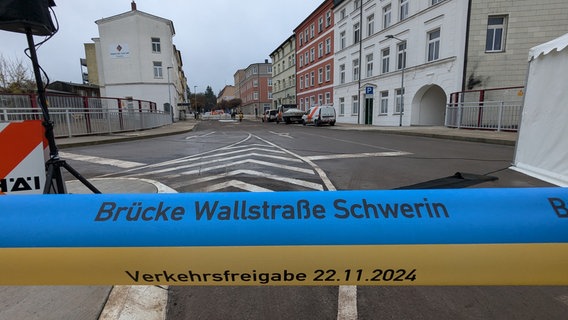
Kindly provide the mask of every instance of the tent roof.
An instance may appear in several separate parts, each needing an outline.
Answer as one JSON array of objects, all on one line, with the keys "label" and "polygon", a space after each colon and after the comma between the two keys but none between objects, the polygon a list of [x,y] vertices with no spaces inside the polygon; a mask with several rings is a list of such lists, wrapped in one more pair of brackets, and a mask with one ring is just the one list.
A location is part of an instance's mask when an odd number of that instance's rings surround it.
[{"label": "tent roof", "polygon": [[565,49],[568,45],[568,33],[560,37],[550,41],[534,47],[530,49],[529,54],[528,60],[530,61],[533,59],[538,58],[541,54],[545,55],[556,49],[559,52]]}]

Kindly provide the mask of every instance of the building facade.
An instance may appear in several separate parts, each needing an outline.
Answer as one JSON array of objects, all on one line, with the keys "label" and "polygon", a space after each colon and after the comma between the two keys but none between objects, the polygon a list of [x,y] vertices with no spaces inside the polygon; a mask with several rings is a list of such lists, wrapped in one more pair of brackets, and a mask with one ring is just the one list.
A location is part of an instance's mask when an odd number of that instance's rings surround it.
[{"label": "building facade", "polygon": [[133,0],[130,11],[107,18],[100,19],[95,22],[98,26],[99,37],[93,39],[96,63],[88,60],[93,59],[92,45],[85,45],[87,62],[87,66],[96,66],[96,72],[89,70],[89,80],[92,72],[96,74],[98,79],[92,79],[88,83],[95,83],[100,86],[102,96],[124,98],[131,98],[156,102],[158,110],[171,111],[166,105],[173,105],[173,118],[178,118],[179,112],[177,107],[178,102],[185,102],[186,79],[182,69],[181,53],[176,49],[173,43],[173,38],[175,34],[174,26],[172,21],[137,10],[136,4]]},{"label": "building facade", "polygon": [[334,101],[334,16],[333,12],[334,0],[326,0],[316,9],[301,23],[294,30],[296,41],[296,91],[297,99],[296,103],[301,110],[307,110],[312,106],[318,104],[320,105],[325,104],[331,105]]},{"label": "building facade", "polygon": [[270,108],[272,104],[272,64],[265,60],[264,63],[255,63],[250,65],[246,68],[236,72],[234,77],[235,83],[236,95],[242,100],[241,111],[245,114],[259,116],[265,110]]},{"label": "building facade", "polygon": [[335,75],[334,104],[338,115],[337,122],[391,126],[430,125],[444,125],[445,110],[448,94],[460,90],[463,76],[468,5],[467,1],[459,0],[391,0],[358,0],[344,1],[336,0],[334,9],[335,21]]},{"label": "building facade", "polygon": [[[524,86],[528,67],[527,59],[530,48],[558,37],[568,32],[568,1],[562,0],[543,0],[538,2],[525,0],[512,2],[504,0],[476,0],[471,3],[467,59],[463,90],[478,90],[511,87]],[[513,90],[511,94],[516,94],[518,90]],[[504,91],[493,93],[502,95]],[[498,100],[503,97],[493,97]]]},{"label": "building facade", "polygon": [[276,108],[280,105],[285,104],[296,104],[296,39],[294,34],[287,39],[276,49],[270,54],[272,61],[272,81],[273,85],[272,90],[272,97],[273,99],[272,108]]}]

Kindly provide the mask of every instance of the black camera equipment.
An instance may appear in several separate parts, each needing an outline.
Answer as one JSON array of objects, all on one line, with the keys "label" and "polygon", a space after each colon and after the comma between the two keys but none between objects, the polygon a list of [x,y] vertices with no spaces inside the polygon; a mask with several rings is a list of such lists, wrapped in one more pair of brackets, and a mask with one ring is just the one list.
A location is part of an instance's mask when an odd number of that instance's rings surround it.
[{"label": "black camera equipment", "polygon": [[57,32],[57,28],[51,19],[50,7],[55,6],[54,0],[0,0],[0,29],[8,31],[26,34],[27,38],[29,54],[32,64],[37,87],[39,102],[42,111],[43,119],[43,125],[45,128],[45,136],[48,142],[50,158],[46,163],[46,181],[43,192],[44,194],[51,193],[55,193],[62,194],[66,193],[65,183],[62,175],[61,168],[64,168],[94,193],[101,193],[97,188],[84,178],[81,174],[60,158],[54,135],[54,126],[53,122],[50,118],[47,101],[46,94],[41,75],[42,70],[38,62],[36,47],[33,36],[47,36],[49,37],[38,45],[40,45],[46,41]]}]

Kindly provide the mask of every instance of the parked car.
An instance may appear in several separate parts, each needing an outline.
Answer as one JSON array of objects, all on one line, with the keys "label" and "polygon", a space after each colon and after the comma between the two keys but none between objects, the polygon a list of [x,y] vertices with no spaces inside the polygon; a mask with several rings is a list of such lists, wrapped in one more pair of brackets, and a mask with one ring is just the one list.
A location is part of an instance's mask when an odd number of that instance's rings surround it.
[{"label": "parked car", "polygon": [[336,114],[334,106],[313,106],[304,114],[302,118],[302,122],[304,125],[313,123],[316,127],[323,124],[328,124],[332,126],[336,123]]},{"label": "parked car", "polygon": [[295,104],[285,104],[281,105],[277,108],[278,112],[278,116],[276,122],[283,122],[287,124],[296,123],[302,123],[302,117],[305,111],[299,110]]},{"label": "parked car", "polygon": [[272,122],[277,121],[278,111],[277,109],[273,109],[269,110],[266,110],[262,118],[262,122]]}]

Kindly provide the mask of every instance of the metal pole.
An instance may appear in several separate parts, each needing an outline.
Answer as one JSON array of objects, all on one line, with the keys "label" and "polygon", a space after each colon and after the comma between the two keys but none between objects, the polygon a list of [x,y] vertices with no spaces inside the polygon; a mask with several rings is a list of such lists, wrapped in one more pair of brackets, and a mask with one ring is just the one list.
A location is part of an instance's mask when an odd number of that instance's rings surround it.
[{"label": "metal pole", "polygon": [[401,72],[401,106],[399,116],[399,126],[402,126],[402,120],[404,109],[404,77],[406,65],[406,41],[398,38],[393,35],[386,35],[386,38],[391,39],[395,39],[401,42],[401,43],[404,42],[405,44],[402,54],[403,54],[403,58]]},{"label": "metal pole", "polygon": [[174,114],[173,107],[171,101],[171,92],[170,73],[169,69],[173,69],[173,67],[167,67],[167,71],[168,89],[168,95],[169,105],[172,121],[173,124],[174,120]]}]

